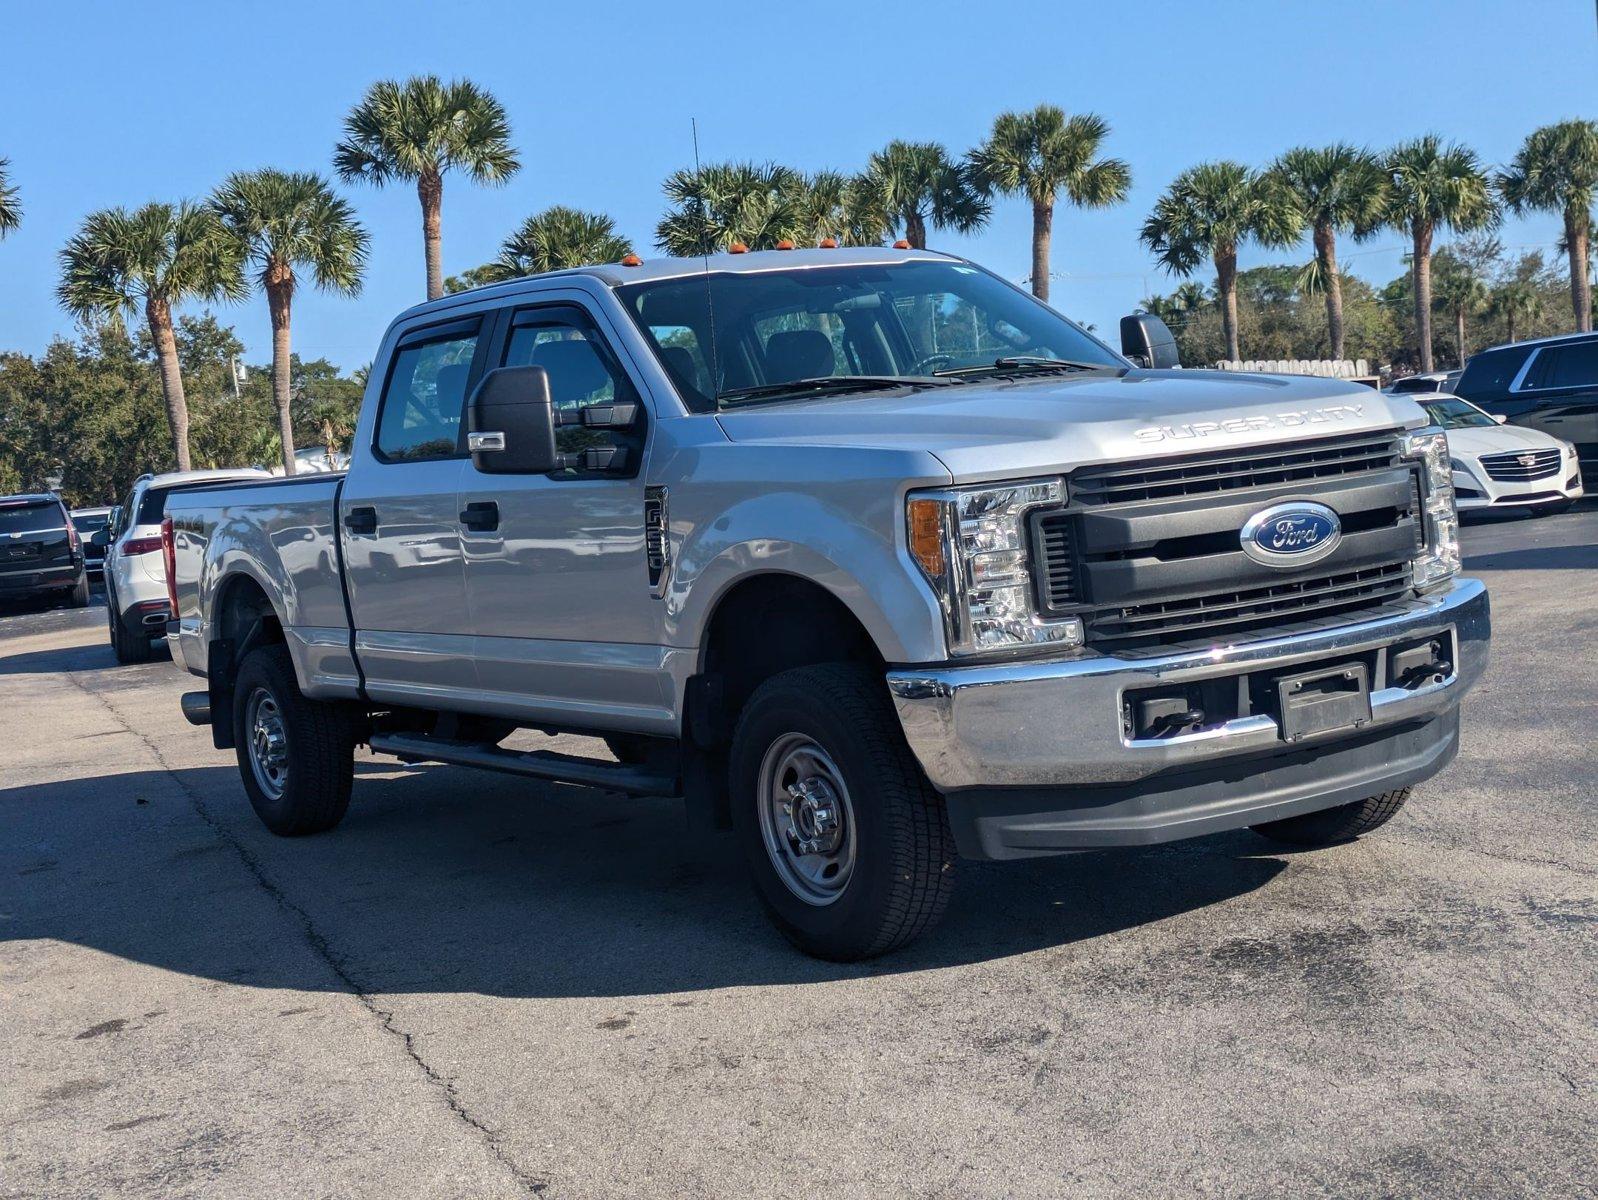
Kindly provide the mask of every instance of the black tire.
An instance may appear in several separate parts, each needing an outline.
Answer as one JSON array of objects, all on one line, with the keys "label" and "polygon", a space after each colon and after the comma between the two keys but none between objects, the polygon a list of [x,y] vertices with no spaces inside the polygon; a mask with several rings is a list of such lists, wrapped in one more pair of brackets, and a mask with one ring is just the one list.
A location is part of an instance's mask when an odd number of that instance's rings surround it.
[{"label": "black tire", "polygon": [[[855,664],[829,664],[788,670],[763,683],[745,705],[732,741],[729,772],[733,822],[758,895],[771,919],[792,942],[807,953],[834,961],[857,961],[898,949],[931,928],[941,918],[953,890],[955,851],[943,799],[929,784],[905,741],[881,675]],[[840,778],[853,856],[841,885],[825,880],[821,886],[838,888],[830,900],[808,901],[784,878],[780,848],[768,849],[768,836],[777,845],[803,846],[767,828],[761,817],[768,771],[780,784],[781,747],[807,742],[820,749]]]},{"label": "black tire", "polygon": [[148,662],[151,657],[151,642],[146,636],[130,634],[121,616],[113,593],[108,592],[106,602],[110,641],[117,663],[130,664]]},{"label": "black tire", "polygon": [[1410,795],[1410,788],[1401,788],[1337,807],[1253,826],[1255,832],[1271,840],[1299,846],[1324,846],[1355,839],[1385,824],[1398,812]]},{"label": "black tire", "polygon": [[[243,782],[253,808],[269,830],[281,836],[301,836],[325,831],[337,826],[348,808],[353,777],[355,726],[348,709],[340,704],[307,699],[300,693],[287,648],[278,643],[253,650],[240,666],[233,693],[233,719],[236,754]],[[272,786],[264,752],[256,741],[252,715],[263,700],[271,705],[271,723],[282,737],[274,752],[281,756],[281,775]],[[259,772],[254,759],[263,758]]]},{"label": "black tire", "polygon": [[75,608],[83,608],[88,606],[90,602],[90,590],[87,573],[79,576],[78,582],[69,594],[71,606]]}]

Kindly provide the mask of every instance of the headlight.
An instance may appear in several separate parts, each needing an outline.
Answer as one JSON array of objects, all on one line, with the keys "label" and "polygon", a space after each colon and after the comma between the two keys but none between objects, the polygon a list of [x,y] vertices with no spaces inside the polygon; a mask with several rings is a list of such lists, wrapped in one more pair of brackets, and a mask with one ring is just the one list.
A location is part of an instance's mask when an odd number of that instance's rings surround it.
[{"label": "headlight", "polygon": [[1026,515],[1037,507],[1064,503],[1064,480],[1050,479],[1001,485],[914,492],[907,502],[907,531],[910,553],[936,592],[944,615],[950,655],[967,655],[1042,645],[1076,646],[1082,643],[1082,626],[1079,618],[1043,619],[1037,612],[1033,595]]},{"label": "headlight", "polygon": [[1426,521],[1426,536],[1422,550],[1413,561],[1413,582],[1417,589],[1427,590],[1445,583],[1461,569],[1457,514],[1451,470],[1453,465],[1444,431],[1434,427],[1410,433],[1405,440],[1405,456],[1420,461],[1422,472],[1423,505]]}]

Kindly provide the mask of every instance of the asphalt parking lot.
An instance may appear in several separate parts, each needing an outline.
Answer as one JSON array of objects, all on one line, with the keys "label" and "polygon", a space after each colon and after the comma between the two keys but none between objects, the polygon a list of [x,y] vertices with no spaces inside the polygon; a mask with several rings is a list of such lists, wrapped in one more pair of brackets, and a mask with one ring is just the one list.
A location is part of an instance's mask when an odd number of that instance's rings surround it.
[{"label": "asphalt parking lot", "polygon": [[688,832],[676,806],[447,768],[362,759],[351,814],[333,834],[291,842],[270,837],[249,811],[231,758],[181,719],[176,700],[187,684],[167,661],[117,668],[97,609],[0,615],[0,1196],[654,1197],[659,1196],[1593,1195],[1598,1168],[1598,504],[1558,517],[1468,527],[1467,568],[1492,586],[1496,636],[1490,676],[1467,703],[1462,755],[1388,826],[1362,843],[1291,854],[1242,832],[1156,849],[966,868],[946,924],[903,954],[857,968],[820,964],[792,952],[756,910],[727,836]]}]

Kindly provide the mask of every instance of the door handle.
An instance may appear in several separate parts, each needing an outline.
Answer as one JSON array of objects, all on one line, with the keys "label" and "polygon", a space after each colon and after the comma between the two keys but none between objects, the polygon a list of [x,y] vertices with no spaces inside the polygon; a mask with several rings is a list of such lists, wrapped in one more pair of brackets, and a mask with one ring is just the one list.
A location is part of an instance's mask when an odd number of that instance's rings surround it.
[{"label": "door handle", "polygon": [[499,523],[499,511],[496,501],[471,502],[459,514],[461,524],[469,530],[480,532],[497,530]]},{"label": "door handle", "polygon": [[345,517],[344,523],[346,531],[352,534],[363,535],[375,534],[378,526],[377,512],[374,507],[360,506],[349,509]]}]

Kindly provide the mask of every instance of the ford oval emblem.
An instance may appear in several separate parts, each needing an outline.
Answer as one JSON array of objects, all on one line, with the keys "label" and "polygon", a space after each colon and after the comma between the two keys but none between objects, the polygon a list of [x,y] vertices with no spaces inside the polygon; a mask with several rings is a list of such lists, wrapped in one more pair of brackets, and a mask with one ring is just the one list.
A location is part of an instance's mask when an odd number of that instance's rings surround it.
[{"label": "ford oval emblem", "polygon": [[1253,560],[1271,567],[1290,568],[1312,563],[1330,554],[1342,537],[1339,517],[1331,508],[1314,502],[1296,501],[1277,504],[1261,510],[1250,517],[1241,530],[1240,538],[1243,551]]}]

